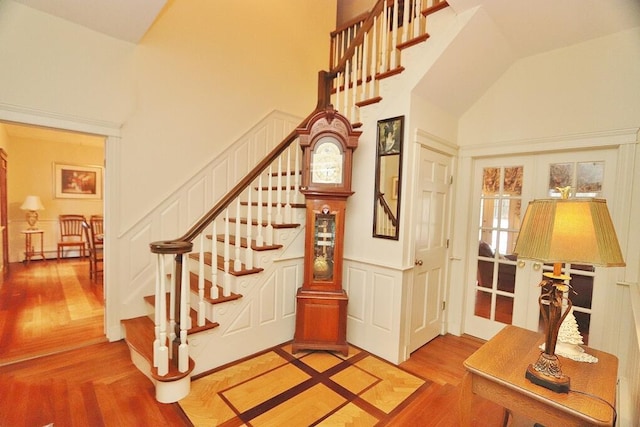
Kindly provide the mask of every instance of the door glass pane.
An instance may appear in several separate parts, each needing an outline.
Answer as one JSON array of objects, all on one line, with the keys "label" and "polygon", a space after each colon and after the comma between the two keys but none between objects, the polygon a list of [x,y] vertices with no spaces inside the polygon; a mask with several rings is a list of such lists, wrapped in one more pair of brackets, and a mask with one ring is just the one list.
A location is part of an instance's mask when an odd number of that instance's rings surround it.
[{"label": "door glass pane", "polygon": [[496,295],[496,309],[495,320],[502,323],[508,324],[512,324],[513,310],[513,296]]},{"label": "door glass pane", "polygon": [[523,166],[509,166],[484,168],[482,172],[482,194],[480,202],[479,239],[475,301],[475,315],[507,324],[512,324],[514,298],[516,257],[512,253],[520,226],[522,214],[522,190]]},{"label": "door glass pane", "polygon": [[558,163],[550,164],[549,183],[549,196],[554,197],[561,197],[558,188],[570,186],[571,190],[570,196],[575,197],[600,197],[602,193],[602,189],[604,177],[604,161],[597,161],[595,162],[576,162]]},{"label": "door glass pane", "polygon": [[505,195],[518,196],[522,195],[522,190],[523,166],[516,166],[514,167],[506,167],[504,170],[504,176],[503,191]]}]

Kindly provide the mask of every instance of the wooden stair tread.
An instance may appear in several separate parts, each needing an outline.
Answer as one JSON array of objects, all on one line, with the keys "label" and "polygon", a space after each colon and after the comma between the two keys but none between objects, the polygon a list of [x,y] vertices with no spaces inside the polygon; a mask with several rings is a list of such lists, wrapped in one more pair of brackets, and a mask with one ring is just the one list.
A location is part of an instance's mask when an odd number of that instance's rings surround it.
[{"label": "wooden stair tread", "polygon": [[[197,326],[197,312],[192,308],[190,308],[190,315],[192,327],[186,332],[189,334],[197,333],[198,332],[215,328],[220,325],[216,322],[212,322],[205,318],[205,325],[201,326]],[[149,295],[144,297],[145,302],[146,302],[155,308],[155,295]],[[169,301],[170,295],[167,291],[166,296],[165,294],[167,307],[169,307]]]},{"label": "wooden stair tread", "polygon": [[176,366],[170,362],[167,374],[163,376],[157,375],[157,368],[153,366],[153,343],[155,338],[154,333],[154,323],[146,316],[142,316],[137,318],[127,319],[121,321],[125,328],[126,332],[125,340],[131,348],[146,359],[151,367],[151,375],[155,380],[166,382],[179,380],[189,375],[195,367],[195,363],[192,358],[189,358],[189,369],[185,372],[180,372]]},{"label": "wooden stair tread", "polygon": [[[241,269],[237,271],[233,271],[233,260],[229,260],[229,274],[236,276],[241,276],[245,275],[259,273],[265,269],[256,267],[251,269],[247,269],[244,263],[241,264]],[[219,255],[218,254],[216,266],[218,270],[224,272],[224,257]],[[212,252],[204,252],[204,263],[207,265],[212,266]],[[199,253],[190,253],[189,258],[199,261]]]},{"label": "wooden stair tread", "polygon": [[[278,244],[258,246],[254,238],[251,241],[251,248],[255,251],[259,251],[276,250],[282,248],[282,245]],[[247,238],[242,237],[240,242],[240,246],[247,249]],[[229,235],[229,241],[230,245],[235,246],[236,240],[234,235]],[[215,239],[219,242],[224,242],[224,234],[218,234]],[[212,235],[205,236],[209,239],[212,239]]]},{"label": "wooden stair tread", "polygon": [[[289,204],[292,208],[296,208],[303,209],[307,206],[303,203],[289,203]],[[244,206],[248,206],[248,202],[244,201],[241,201],[240,205]],[[261,206],[265,207],[270,205],[266,202],[262,202]],[[276,207],[280,204],[276,203],[271,203],[271,207]],[[258,206],[258,202],[253,202],[252,201],[251,206]],[[287,204],[283,204],[284,207]]]},{"label": "wooden stair tread", "polygon": [[[219,297],[214,299],[209,297],[212,283],[210,280],[205,279],[204,284],[204,292],[205,294],[204,299],[208,302],[212,304],[217,304],[242,298],[242,294],[237,294],[232,292],[230,296],[223,296],[223,290],[221,286],[217,285],[218,289],[218,293]],[[190,289],[194,292],[198,293],[198,281],[199,277],[197,273],[190,272]]]},{"label": "wooden stair tread", "polygon": [[[280,224],[272,223],[271,225],[274,229],[295,228],[299,227],[300,225],[301,224],[295,223],[288,223]],[[241,218],[239,223],[246,225],[247,223],[247,219],[245,218]],[[262,221],[261,225],[264,227],[268,226],[268,222],[266,221]],[[258,220],[252,220],[252,225],[256,226],[259,225],[257,221]],[[237,220],[234,218],[230,218],[229,221],[231,223],[236,223]]]}]

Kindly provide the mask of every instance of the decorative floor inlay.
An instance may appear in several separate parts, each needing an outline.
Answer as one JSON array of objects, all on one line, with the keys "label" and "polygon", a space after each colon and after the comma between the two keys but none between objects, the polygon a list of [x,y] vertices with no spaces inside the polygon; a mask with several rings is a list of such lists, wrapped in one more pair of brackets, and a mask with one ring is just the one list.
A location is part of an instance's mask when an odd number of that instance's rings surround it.
[{"label": "decorative floor inlay", "polygon": [[326,351],[302,351],[292,355],[290,344],[286,344],[262,354],[214,372],[193,381],[190,395],[178,403],[195,426],[280,426],[284,425],[307,426],[313,425],[332,426],[356,425],[361,426],[373,426],[386,420],[411,401],[417,390],[427,386],[431,383],[350,345],[348,356]]}]

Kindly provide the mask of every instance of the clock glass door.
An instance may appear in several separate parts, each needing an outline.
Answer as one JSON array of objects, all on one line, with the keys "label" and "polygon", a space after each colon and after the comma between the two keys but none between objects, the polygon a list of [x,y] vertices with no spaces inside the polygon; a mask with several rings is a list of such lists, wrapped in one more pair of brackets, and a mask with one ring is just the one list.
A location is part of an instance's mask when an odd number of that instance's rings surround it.
[{"label": "clock glass door", "polygon": [[336,224],[335,214],[327,213],[328,209],[323,208],[323,212],[317,213],[315,219],[314,242],[314,250],[313,277],[314,281],[331,281],[333,278],[334,256],[334,248]]}]

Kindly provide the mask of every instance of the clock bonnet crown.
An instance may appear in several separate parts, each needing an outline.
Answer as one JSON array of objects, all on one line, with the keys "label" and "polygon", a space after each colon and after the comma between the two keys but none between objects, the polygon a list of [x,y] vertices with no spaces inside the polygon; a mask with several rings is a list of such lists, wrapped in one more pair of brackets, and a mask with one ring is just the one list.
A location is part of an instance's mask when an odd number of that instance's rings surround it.
[{"label": "clock bonnet crown", "polygon": [[[354,130],[352,125],[347,118],[336,111],[334,107],[330,106],[318,112],[311,117],[305,126],[297,129],[299,137],[300,146],[303,152],[302,175],[302,185],[301,190],[306,193],[319,192],[338,194],[351,194],[351,176],[352,154],[357,147],[359,137],[362,132]],[[313,179],[314,165],[313,166],[314,152],[320,144],[328,139],[339,145],[343,160],[343,164],[339,169],[342,176],[336,179],[334,183],[329,183],[330,179],[325,182]]]}]

